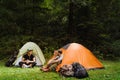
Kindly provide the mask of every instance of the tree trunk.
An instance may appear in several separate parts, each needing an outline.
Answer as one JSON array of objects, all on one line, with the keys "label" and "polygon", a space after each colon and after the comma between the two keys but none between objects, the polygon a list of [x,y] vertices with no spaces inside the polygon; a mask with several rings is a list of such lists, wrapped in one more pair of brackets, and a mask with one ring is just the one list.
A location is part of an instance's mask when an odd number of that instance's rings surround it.
[{"label": "tree trunk", "polygon": [[69,0],[69,8],[68,21],[68,37],[69,39],[74,36],[74,23],[73,16],[74,14],[73,13],[74,7],[73,0]]}]

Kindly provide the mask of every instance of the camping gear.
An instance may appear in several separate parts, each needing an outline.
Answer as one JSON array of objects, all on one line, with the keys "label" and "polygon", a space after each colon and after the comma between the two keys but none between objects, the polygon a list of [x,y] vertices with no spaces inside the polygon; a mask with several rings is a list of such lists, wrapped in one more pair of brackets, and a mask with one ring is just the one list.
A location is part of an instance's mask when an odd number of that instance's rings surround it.
[{"label": "camping gear", "polygon": [[86,70],[87,68],[87,70],[94,69],[99,69],[104,68],[101,62],[95,57],[91,51],[82,45],[77,43],[70,43],[66,45],[59,49],[61,50],[63,54],[63,58],[61,64],[58,65],[56,69],[58,72],[61,66],[62,67],[64,65],[71,64],[75,62],[77,62],[84,66]]},{"label": "camping gear", "polygon": [[17,57],[18,51],[14,51],[14,54],[10,56],[10,57],[6,63],[5,64],[6,67],[10,67],[14,65],[13,64]]},{"label": "camping gear", "polygon": [[64,65],[60,68],[59,73],[61,75],[67,77],[74,77],[74,73],[72,64],[68,65]]},{"label": "camping gear", "polygon": [[77,63],[74,63],[72,64],[74,73],[74,77],[79,78],[85,78],[89,76],[86,70],[81,64]]},{"label": "camping gear", "polygon": [[79,78],[84,78],[88,77],[88,74],[86,70],[82,65],[77,62],[74,63],[66,65],[64,65],[60,68],[59,73],[61,75],[67,77],[75,77],[81,79]]},{"label": "camping gear", "polygon": [[45,63],[45,59],[43,54],[41,50],[37,44],[33,42],[27,42],[27,43],[23,45],[21,49],[20,49],[18,54],[17,57],[17,58],[13,64],[16,66],[19,66],[19,62],[21,61],[23,55],[26,54],[27,51],[29,50],[33,50],[33,55],[35,56],[36,60],[36,66],[40,66],[44,64]]}]

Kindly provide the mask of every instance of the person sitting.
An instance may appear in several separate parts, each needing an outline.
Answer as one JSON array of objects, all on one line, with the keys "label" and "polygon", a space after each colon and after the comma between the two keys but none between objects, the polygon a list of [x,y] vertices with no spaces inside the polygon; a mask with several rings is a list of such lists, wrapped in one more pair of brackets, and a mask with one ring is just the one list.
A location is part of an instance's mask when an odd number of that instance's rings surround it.
[{"label": "person sitting", "polygon": [[33,50],[32,49],[28,49],[26,54],[24,56],[23,54],[22,60],[23,61],[19,62],[20,67],[23,68],[30,68],[35,66],[36,65],[35,58],[33,54]]},{"label": "person sitting", "polygon": [[49,60],[47,64],[40,69],[43,71],[49,71],[51,66],[55,64],[57,65],[60,64],[63,58],[63,55],[61,50],[56,50],[55,49],[53,58]]}]

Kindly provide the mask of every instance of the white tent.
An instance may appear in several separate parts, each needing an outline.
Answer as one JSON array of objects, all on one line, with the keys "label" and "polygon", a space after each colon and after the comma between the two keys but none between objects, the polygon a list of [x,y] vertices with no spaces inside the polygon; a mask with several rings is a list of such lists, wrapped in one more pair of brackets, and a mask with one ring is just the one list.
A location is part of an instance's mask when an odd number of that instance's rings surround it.
[{"label": "white tent", "polygon": [[18,56],[17,54],[17,58],[13,64],[13,65],[18,66],[19,66],[19,62],[21,61],[22,57],[27,51],[28,49],[32,49],[33,51],[33,55],[34,55],[36,59],[36,63],[38,63],[35,65],[39,66],[43,65],[45,63],[45,59],[43,54],[41,50],[37,44],[33,42],[27,42],[27,43],[23,45],[23,46],[19,51]]}]

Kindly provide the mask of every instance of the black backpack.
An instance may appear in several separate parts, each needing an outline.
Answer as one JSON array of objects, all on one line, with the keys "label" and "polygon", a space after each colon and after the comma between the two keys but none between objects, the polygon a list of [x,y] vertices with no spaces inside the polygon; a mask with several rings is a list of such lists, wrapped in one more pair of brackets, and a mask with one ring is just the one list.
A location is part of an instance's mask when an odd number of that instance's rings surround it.
[{"label": "black backpack", "polygon": [[7,62],[5,64],[6,67],[11,67],[14,61],[16,60],[17,56],[17,52],[15,51],[13,55],[11,55]]},{"label": "black backpack", "polygon": [[85,78],[89,76],[85,68],[80,64],[76,62],[77,63],[74,63],[72,64],[74,73],[74,77],[79,78]]}]

